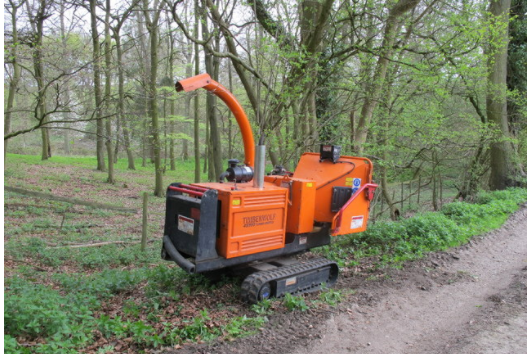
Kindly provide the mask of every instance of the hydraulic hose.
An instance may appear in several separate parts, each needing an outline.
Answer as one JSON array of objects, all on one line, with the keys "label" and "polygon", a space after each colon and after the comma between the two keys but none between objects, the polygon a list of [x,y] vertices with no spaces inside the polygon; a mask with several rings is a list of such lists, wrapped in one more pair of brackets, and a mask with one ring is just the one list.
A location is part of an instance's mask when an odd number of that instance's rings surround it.
[{"label": "hydraulic hose", "polygon": [[174,246],[168,235],[164,235],[163,239],[164,247],[166,251],[174,262],[178,264],[182,268],[189,273],[195,273],[195,265],[182,256]]},{"label": "hydraulic hose", "polygon": [[219,183],[224,183],[224,179],[228,176],[229,176],[230,173],[226,171],[224,172],[220,175],[218,181],[219,179]]}]

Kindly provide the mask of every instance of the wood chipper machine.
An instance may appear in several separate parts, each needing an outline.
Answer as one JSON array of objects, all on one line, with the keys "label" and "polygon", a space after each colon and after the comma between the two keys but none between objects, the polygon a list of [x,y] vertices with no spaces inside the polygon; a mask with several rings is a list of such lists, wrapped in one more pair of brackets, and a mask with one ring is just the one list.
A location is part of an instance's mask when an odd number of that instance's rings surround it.
[{"label": "wood chipper machine", "polygon": [[330,287],[336,282],[339,271],[336,263],[324,258],[297,261],[294,255],[313,248],[329,244],[332,236],[361,232],[366,229],[369,216],[369,208],[377,185],[372,182],[373,165],[369,159],[360,157],[340,156],[340,146],[322,145],[319,153],[306,152],[301,157],[294,172],[290,173],[278,166],[265,177],[265,145],[256,146],[248,119],[241,105],[231,93],[207,74],[202,74],[176,82],[176,91],[190,91],[203,88],[216,95],[225,102],[233,113],[241,130],[245,156],[242,164],[237,160],[229,160],[227,170],[219,176],[218,182],[204,183],[173,183],[167,188],[166,203],[166,215],[161,258],[174,261],[188,273],[200,273],[244,267],[247,276],[242,284],[242,298],[251,304],[270,297],[283,297],[286,293],[297,294],[318,290],[324,285]]}]

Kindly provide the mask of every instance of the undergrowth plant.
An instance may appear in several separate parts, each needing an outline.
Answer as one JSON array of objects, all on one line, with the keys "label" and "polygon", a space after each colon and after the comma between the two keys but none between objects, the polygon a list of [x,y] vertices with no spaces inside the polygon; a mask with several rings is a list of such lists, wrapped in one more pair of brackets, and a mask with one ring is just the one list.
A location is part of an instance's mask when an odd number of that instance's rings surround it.
[{"label": "undergrowth plant", "polygon": [[444,205],[440,212],[427,212],[396,222],[391,221],[378,223],[369,226],[367,231],[357,234],[353,234],[317,251],[334,260],[341,266],[355,266],[361,258],[374,256],[378,257],[380,265],[389,264],[398,265],[405,261],[423,257],[426,253],[445,249],[466,243],[472,237],[500,227],[508,217],[512,213],[518,209],[520,203],[526,202],[526,189],[515,188],[501,191],[484,192],[479,195],[476,203],[456,202]]},{"label": "undergrowth plant", "polygon": [[[35,338],[40,337],[49,339],[47,343],[39,345],[39,352],[45,353],[68,352],[74,353],[76,348],[82,347],[90,342],[94,325],[93,310],[99,307],[99,302],[96,297],[90,294],[85,294],[74,292],[63,294],[42,284],[37,284],[21,278],[15,277],[6,281],[7,289],[5,293],[4,308],[5,333],[10,336],[9,345],[12,349],[17,347],[11,338],[18,337]],[[13,352],[21,352],[17,350]]]},{"label": "undergrowth plant", "polygon": [[283,302],[286,308],[291,311],[296,310],[305,311],[309,309],[309,307],[306,303],[304,297],[300,296],[295,296],[288,293],[286,293],[284,297]]},{"label": "undergrowth plant", "polygon": [[[56,274],[53,279],[60,285],[62,292],[41,284],[34,283],[30,280],[16,277],[8,280],[6,286],[4,307],[5,331],[4,343],[7,353],[75,353],[93,341],[93,331],[97,330],[106,338],[130,338],[139,348],[154,348],[164,345],[173,345],[191,341],[209,341],[219,337],[231,339],[251,334],[265,323],[266,318],[261,316],[254,317],[238,316],[222,319],[220,324],[212,320],[207,309],[203,309],[198,316],[182,321],[181,325],[175,325],[170,322],[162,323],[162,331],[140,317],[140,307],[144,305],[134,304],[129,301],[124,304],[125,315],[132,318],[113,317],[103,314],[97,317],[93,315],[101,306],[102,301],[116,294],[133,289],[137,284],[154,278],[161,268],[153,269],[144,268],[129,272],[122,272],[118,270],[108,270],[89,276],[70,274]],[[37,345],[30,350],[19,345],[16,340],[19,336],[28,339],[47,338],[46,343]],[[152,317],[149,322],[158,322]]]},{"label": "undergrowth plant", "polygon": [[330,306],[334,307],[343,300],[344,295],[340,291],[330,288],[327,289],[324,289],[319,295],[319,299]]}]

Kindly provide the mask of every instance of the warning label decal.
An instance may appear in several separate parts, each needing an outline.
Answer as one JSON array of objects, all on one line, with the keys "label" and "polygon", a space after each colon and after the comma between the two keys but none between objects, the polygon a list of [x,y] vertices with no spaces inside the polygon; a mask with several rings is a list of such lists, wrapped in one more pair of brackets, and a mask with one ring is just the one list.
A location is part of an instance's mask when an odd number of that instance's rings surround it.
[{"label": "warning label decal", "polygon": [[287,286],[293,285],[297,283],[296,277],[294,277],[286,279],[285,284]]},{"label": "warning label decal", "polygon": [[351,220],[351,224],[350,229],[355,229],[364,227],[363,226],[364,216],[362,215],[360,216],[353,216]]},{"label": "warning label decal", "polygon": [[178,230],[179,230],[186,233],[190,235],[194,235],[194,219],[180,215],[178,215]]}]

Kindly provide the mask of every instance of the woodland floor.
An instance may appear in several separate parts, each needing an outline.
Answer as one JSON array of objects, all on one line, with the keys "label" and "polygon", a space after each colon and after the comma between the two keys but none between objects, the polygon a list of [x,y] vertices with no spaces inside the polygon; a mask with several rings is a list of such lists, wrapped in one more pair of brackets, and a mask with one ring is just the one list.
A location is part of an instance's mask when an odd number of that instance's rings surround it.
[{"label": "woodland floor", "polygon": [[187,346],[177,351],[165,350],[161,353],[220,353],[286,353],[297,354],[320,353],[328,354],[353,353],[458,353],[463,354],[490,353],[505,354],[526,353],[527,347],[527,252],[527,213],[525,205],[517,212],[499,229],[474,239],[467,245],[445,252],[432,253],[425,259],[406,263],[402,269],[379,270],[376,274],[345,274],[337,284],[338,289],[351,288],[357,291],[332,311],[311,311],[272,315],[269,323],[259,334],[229,343]]},{"label": "woodland floor", "polygon": [[[424,259],[405,263],[401,269],[374,267],[370,259],[362,259],[357,267],[343,269],[336,287],[343,296],[341,302],[334,306],[319,300],[319,293],[304,296],[309,305],[306,311],[288,310],[280,300],[271,302],[271,312],[266,314],[267,322],[254,334],[241,339],[235,330],[223,332],[210,343],[193,344],[199,337],[193,336],[172,347],[145,347],[131,338],[94,336],[92,343],[81,351],[96,354],[103,346],[112,348],[110,352],[183,354],[190,353],[304,353],[526,353],[526,206],[522,206],[500,229],[474,239],[467,245],[444,252],[433,253]],[[135,214],[96,209],[10,193],[4,194],[4,280],[19,277],[65,292],[61,278],[98,281],[110,271],[143,276],[142,280],[109,297],[101,297],[101,306],[94,310],[93,317],[97,319],[104,315],[142,323],[162,332],[161,325],[168,322],[173,328],[182,328],[197,318],[203,317],[203,329],[224,328],[235,319],[257,317],[256,311],[238,299],[239,281],[233,279],[213,286],[201,285],[202,278],[185,275],[172,263],[161,261],[159,255],[164,219],[164,199],[151,197],[149,201],[149,242],[145,253],[140,253],[138,242],[141,236],[141,196],[153,180],[142,172],[120,172],[115,186],[104,183],[105,174],[82,166],[69,166],[59,163],[30,164],[8,159],[4,173],[5,185],[90,201],[137,209]],[[47,338],[26,338],[22,336],[16,340],[27,348],[47,342]],[[89,244],[98,242],[121,242],[99,247],[69,248],[77,244]],[[177,292],[171,295],[162,280]],[[177,181],[175,177],[167,176],[166,183]]]}]

